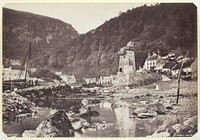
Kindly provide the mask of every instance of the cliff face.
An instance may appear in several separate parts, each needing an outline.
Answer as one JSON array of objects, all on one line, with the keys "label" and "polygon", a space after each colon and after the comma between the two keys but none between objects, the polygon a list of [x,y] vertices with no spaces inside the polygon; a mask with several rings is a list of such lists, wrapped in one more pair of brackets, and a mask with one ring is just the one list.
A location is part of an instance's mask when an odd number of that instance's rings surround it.
[{"label": "cliff face", "polygon": [[12,10],[11,9],[3,8],[3,57],[8,58],[14,59],[18,59],[22,60],[23,56],[24,56],[28,46],[29,42],[32,42],[32,62],[33,66],[40,67],[44,67],[48,65],[48,59],[55,51],[55,50],[59,48],[65,44],[69,41],[79,36],[77,32],[71,25],[60,20],[48,17],[38,15],[30,13]]},{"label": "cliff face", "polygon": [[[117,70],[119,58],[117,52],[131,40],[135,43],[134,45],[136,66],[142,66],[146,57],[148,52],[160,50],[161,55],[164,55],[178,48],[182,50],[189,50],[191,56],[197,56],[197,8],[192,4],[185,3],[183,4],[158,4],[154,6],[147,6],[145,5],[141,7],[135,8],[124,13],[120,13],[119,16],[113,18],[107,21],[99,27],[79,36],[76,31],[72,30],[71,26],[56,19],[49,21],[52,18],[45,18],[43,17],[38,21],[35,16],[21,20],[21,16],[15,18],[13,18],[19,22],[14,23],[11,17],[8,21],[4,18],[4,22],[9,23],[4,25],[4,56],[8,56],[8,52],[12,54],[11,56],[18,56],[13,54],[14,51],[9,51],[10,47],[15,48],[16,54],[21,51],[20,46],[24,46],[24,36],[30,35],[35,41],[35,48],[33,47],[34,56],[32,60],[32,66],[37,67],[45,67],[54,70],[60,70],[68,74],[74,74],[79,77],[92,77],[107,74],[115,74]],[[21,12],[17,12],[18,14],[21,15]],[[9,42],[5,40],[9,38]]]}]

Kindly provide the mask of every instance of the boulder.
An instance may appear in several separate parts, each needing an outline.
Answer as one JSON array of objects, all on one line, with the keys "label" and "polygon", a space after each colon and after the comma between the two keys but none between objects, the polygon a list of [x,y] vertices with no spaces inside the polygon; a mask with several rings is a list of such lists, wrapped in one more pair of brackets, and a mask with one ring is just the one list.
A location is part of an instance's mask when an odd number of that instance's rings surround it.
[{"label": "boulder", "polygon": [[149,117],[142,115],[142,113],[139,113],[137,116],[137,117],[142,119],[147,118]]},{"label": "boulder", "polygon": [[158,102],[154,104],[150,104],[146,107],[149,109],[156,111],[158,115],[163,114],[165,114],[166,110],[163,104],[162,104]]},{"label": "boulder", "polygon": [[196,114],[195,116],[192,117],[187,119],[188,120],[184,121],[182,127],[180,129],[181,133],[187,134],[188,133],[193,134],[197,132],[197,123],[198,119]]},{"label": "boulder", "polygon": [[39,134],[39,137],[67,137],[74,136],[74,129],[70,121],[64,111],[57,111],[57,112],[51,115],[39,124],[39,125],[36,129],[36,130]]},{"label": "boulder", "polygon": [[170,137],[170,133],[166,132],[163,132],[159,133],[155,133],[150,137]]},{"label": "boulder", "polygon": [[158,115],[156,111],[150,110],[149,109],[147,113],[149,113],[155,116],[157,116]]},{"label": "boulder", "polygon": [[148,110],[146,109],[148,108],[142,107],[138,108],[136,108],[133,112],[134,115],[137,115],[141,113],[147,113]]},{"label": "boulder", "polygon": [[197,126],[197,122],[198,120],[197,115],[196,115],[192,117],[187,119],[188,120],[184,121],[183,125],[187,125],[192,127],[196,127]]},{"label": "boulder", "polygon": [[179,119],[175,117],[176,118],[170,118],[166,119],[163,123],[159,128],[157,131],[159,134],[159,132],[163,132],[167,130],[169,128],[178,123],[179,123]]},{"label": "boulder", "polygon": [[83,123],[81,121],[77,121],[72,123],[73,128],[77,131],[81,130],[83,127]]},{"label": "boulder", "polygon": [[148,117],[154,117],[154,115],[150,113],[139,113],[137,116],[143,117],[141,116]]},{"label": "boulder", "polygon": [[89,106],[87,110],[85,113],[80,114],[80,117],[94,117],[99,116],[99,113],[96,111],[91,111],[91,108]]},{"label": "boulder", "polygon": [[180,133],[182,126],[183,125],[179,123],[172,126],[172,128],[177,132],[175,133]]},{"label": "boulder", "polygon": [[22,135],[22,137],[38,137],[40,135],[35,131],[37,130],[25,130]]}]

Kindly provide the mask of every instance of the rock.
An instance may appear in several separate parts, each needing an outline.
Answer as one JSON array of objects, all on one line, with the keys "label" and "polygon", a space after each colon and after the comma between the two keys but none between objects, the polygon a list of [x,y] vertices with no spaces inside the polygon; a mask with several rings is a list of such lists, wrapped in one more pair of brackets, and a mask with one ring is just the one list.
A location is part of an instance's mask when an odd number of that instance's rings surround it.
[{"label": "rock", "polygon": [[72,107],[71,106],[70,111],[75,113],[76,114],[80,113],[79,108],[77,107]]},{"label": "rock", "polygon": [[175,133],[180,133],[182,126],[183,125],[179,123],[172,126],[172,128],[177,132]]},{"label": "rock", "polygon": [[158,115],[163,114],[165,114],[166,111],[164,105],[158,102],[154,104],[150,104],[146,107],[149,109],[156,111]]},{"label": "rock", "polygon": [[147,111],[147,108],[143,107],[139,107],[141,108],[136,108],[133,113],[134,114],[147,113],[148,109]]},{"label": "rock", "polygon": [[170,133],[166,132],[163,132],[159,133],[155,133],[150,137],[170,137]]},{"label": "rock", "polygon": [[174,136],[174,135],[176,132],[176,130],[171,127],[167,128],[167,132],[171,135],[169,136]]},{"label": "rock", "polygon": [[52,115],[54,114],[59,110],[54,109],[50,111],[51,116]]},{"label": "rock", "polygon": [[162,95],[158,97],[160,98],[165,98],[162,96]]},{"label": "rock", "polygon": [[137,95],[138,96],[136,96],[133,98],[139,99],[141,97]]},{"label": "rock", "polygon": [[92,108],[88,107],[88,110],[84,113],[79,116],[82,117],[95,117],[99,115],[100,114],[96,111],[91,111],[91,109]]},{"label": "rock", "polygon": [[181,128],[181,131],[180,132],[185,134],[190,133],[188,132],[192,130],[195,129],[190,126],[188,125],[183,125]]},{"label": "rock", "polygon": [[22,135],[22,137],[38,137],[39,136],[37,132],[35,131],[37,130],[25,130]]},{"label": "rock", "polygon": [[136,116],[143,116],[146,117],[144,116],[149,117],[154,117],[154,115],[150,113],[140,113]]},{"label": "rock", "polygon": [[153,96],[151,94],[147,93],[146,96]]},{"label": "rock", "polygon": [[165,129],[167,129],[178,123],[179,123],[179,119],[177,118],[168,118],[168,119],[164,121],[162,125],[158,128],[157,132],[160,133],[158,132],[163,132],[167,130]]},{"label": "rock", "polygon": [[141,112],[140,114],[137,115],[137,117],[142,119],[147,118],[149,118],[147,116],[143,116]]},{"label": "rock", "polygon": [[36,130],[39,134],[39,137],[69,137],[74,135],[74,129],[70,121],[64,111],[57,111],[57,112],[51,115],[39,124],[39,125],[36,129]]},{"label": "rock", "polygon": [[148,110],[147,114],[148,113],[149,113],[155,116],[159,115],[156,113],[158,112],[156,112],[152,110]]},{"label": "rock", "polygon": [[77,121],[72,123],[73,128],[77,131],[82,129],[83,127],[83,123],[81,121]]},{"label": "rock", "polygon": [[197,115],[196,115],[192,117],[187,119],[183,124],[183,125],[187,125],[192,127],[195,126],[193,127],[197,126],[197,122],[198,120]]},{"label": "rock", "polygon": [[166,109],[171,110],[173,109],[173,107],[168,105],[167,107],[166,105]]},{"label": "rock", "polygon": [[85,97],[81,102],[84,106],[87,106],[89,103],[89,99],[88,101]]}]

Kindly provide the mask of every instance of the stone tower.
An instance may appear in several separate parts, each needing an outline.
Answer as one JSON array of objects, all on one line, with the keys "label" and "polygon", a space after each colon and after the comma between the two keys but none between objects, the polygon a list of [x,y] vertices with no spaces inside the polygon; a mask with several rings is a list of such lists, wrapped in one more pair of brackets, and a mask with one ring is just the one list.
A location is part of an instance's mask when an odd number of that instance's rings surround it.
[{"label": "stone tower", "polygon": [[131,42],[131,43],[129,42],[126,47],[121,48],[119,52],[118,51],[119,57],[119,65],[117,75],[117,81],[118,85],[131,85],[130,76],[130,75],[136,71],[135,59],[135,55],[133,49],[133,45],[135,44]]}]

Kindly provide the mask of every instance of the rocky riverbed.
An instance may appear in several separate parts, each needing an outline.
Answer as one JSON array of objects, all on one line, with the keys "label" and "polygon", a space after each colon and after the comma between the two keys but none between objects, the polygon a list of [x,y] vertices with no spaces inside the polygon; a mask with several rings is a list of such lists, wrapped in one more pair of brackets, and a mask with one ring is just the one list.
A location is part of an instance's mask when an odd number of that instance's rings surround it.
[{"label": "rocky riverbed", "polygon": [[[190,81],[191,82],[181,81],[180,97],[178,105],[176,102],[177,80],[167,82],[161,82],[157,83],[160,89],[156,89],[154,84],[132,89],[127,88],[118,90],[114,93],[102,94],[95,92],[80,93],[81,95],[74,105],[70,105],[70,102],[64,99],[60,100],[60,102],[51,101],[57,106],[51,106],[54,104],[50,104],[50,108],[55,107],[60,109],[50,111],[51,115],[46,117],[34,130],[25,130],[22,136],[25,137],[46,137],[63,136],[67,137],[72,136],[82,135],[94,132],[102,133],[109,130],[113,129],[112,135],[114,133],[124,132],[134,128],[133,133],[126,136],[135,136],[138,130],[135,129],[146,127],[150,130],[145,136],[152,137],[161,137],[184,136],[193,136],[197,131],[197,110],[198,106],[197,91],[197,83]],[[12,109],[8,101],[9,96],[13,98],[16,96],[23,100],[24,105],[29,104],[29,110],[32,104],[27,99],[13,93],[9,95],[7,93],[2,97],[6,99],[3,106]],[[105,111],[110,110],[119,124],[114,121],[105,121],[104,115],[106,114],[102,115],[101,109],[99,111],[99,107]],[[94,118],[100,115],[100,121]],[[154,128],[144,125],[146,122]],[[97,121],[91,122],[91,117]],[[62,103],[67,103],[68,108]],[[127,125],[127,122],[132,125]],[[55,115],[57,114],[63,114],[61,115]],[[121,123],[123,119],[123,125]],[[137,128],[136,125],[140,125]],[[157,123],[157,125],[153,124]]]},{"label": "rocky riverbed", "polygon": [[2,105],[3,109],[2,107],[3,119],[4,123],[10,121],[15,120],[16,118],[20,119],[24,117],[29,116],[31,115],[33,111],[31,109],[35,104],[31,102],[26,98],[19,95],[14,92],[9,92],[7,93],[3,93],[2,97],[3,99]]},{"label": "rocky riverbed", "polygon": [[115,101],[115,106],[121,106],[125,105],[130,107],[133,110],[129,117],[135,117],[138,119],[148,119],[152,117],[163,121],[162,127],[157,130],[152,136],[155,137],[183,136],[190,136],[194,135],[197,131],[197,117],[198,109],[197,82],[190,81],[190,82],[185,81],[181,81],[180,96],[178,104],[176,103],[177,95],[176,97],[177,91],[177,80],[166,82],[159,82],[158,84],[160,89],[156,90],[154,85],[149,85],[133,89],[121,91],[125,94],[115,94],[117,101]]}]

